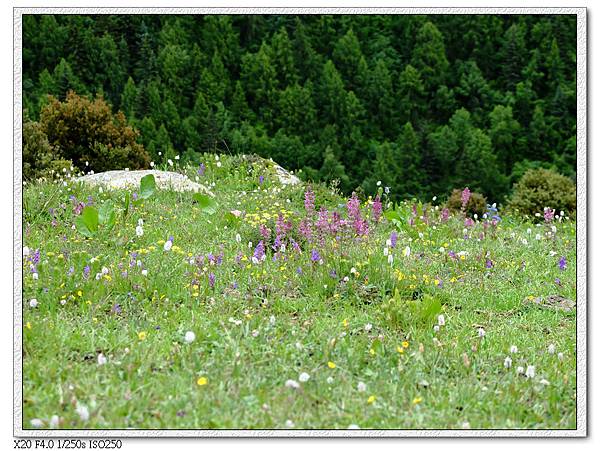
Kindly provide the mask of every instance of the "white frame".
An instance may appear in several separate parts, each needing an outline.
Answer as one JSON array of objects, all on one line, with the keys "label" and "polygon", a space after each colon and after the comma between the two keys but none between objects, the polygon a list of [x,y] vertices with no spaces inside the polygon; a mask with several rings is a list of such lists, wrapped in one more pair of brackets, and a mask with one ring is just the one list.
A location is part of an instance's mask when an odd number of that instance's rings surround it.
[{"label": "white frame", "polygon": [[[41,8],[14,8],[14,173],[14,267],[14,348],[13,372],[14,382],[13,409],[14,413],[13,433],[17,437],[361,437],[587,437],[587,238],[586,234],[587,206],[587,8],[339,8],[124,8],[93,8],[85,7]],[[577,391],[577,409],[576,430],[514,430],[510,429],[470,430],[326,430],[180,430],[174,429],[158,430],[132,429],[122,430],[101,429],[75,430],[23,430],[22,425],[22,253],[22,64],[21,56],[22,44],[22,15],[27,14],[237,14],[242,13],[265,14],[572,14],[577,16]]]}]

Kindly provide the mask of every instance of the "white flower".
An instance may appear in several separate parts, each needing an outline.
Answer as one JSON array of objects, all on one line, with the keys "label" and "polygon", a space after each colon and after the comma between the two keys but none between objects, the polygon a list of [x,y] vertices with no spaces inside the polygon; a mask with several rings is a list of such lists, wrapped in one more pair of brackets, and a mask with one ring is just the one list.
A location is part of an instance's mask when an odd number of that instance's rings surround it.
[{"label": "white flower", "polygon": [[290,379],[285,382],[285,386],[289,388],[298,389],[300,386],[298,382],[294,380]]},{"label": "white flower", "polygon": [[557,355],[558,359],[562,361],[564,358],[564,354],[561,352],[560,351]]},{"label": "white flower", "polygon": [[57,428],[58,428],[60,420],[58,416],[57,415],[53,415],[51,418],[50,423],[50,427],[54,429]]},{"label": "white flower", "polygon": [[527,234],[531,234],[532,233],[532,229],[530,228],[527,229]]},{"label": "white flower", "polygon": [[179,160],[180,159],[179,155],[177,155],[173,158],[175,158],[175,160]]},{"label": "white flower", "polygon": [[554,354],[556,349],[554,344],[550,344],[548,348],[548,353],[550,354]]},{"label": "white flower", "polygon": [[351,274],[356,274],[357,271],[355,267],[352,267],[350,271]]},{"label": "white flower", "polygon": [[388,247],[384,247],[383,251],[383,255],[386,256],[388,256],[389,252],[389,251]]},{"label": "white flower", "polygon": [[332,384],[334,382],[334,378],[331,376],[329,376],[326,380],[326,381],[328,384]]},{"label": "white flower", "polygon": [[88,421],[89,417],[90,416],[89,411],[86,405],[78,403],[76,409],[76,411],[82,421],[84,422]]},{"label": "white flower", "polygon": [[29,301],[29,304],[31,308],[36,308],[38,305],[38,301],[34,298]]},{"label": "white flower", "polygon": [[142,265],[142,261],[140,260],[136,260],[136,263],[137,267],[141,267]]},{"label": "white flower", "polygon": [[520,375],[524,373],[525,371],[523,367],[522,366],[518,366],[516,370],[517,374]]},{"label": "white flower", "polygon": [[169,166],[173,166],[173,161],[171,159],[167,159],[169,160],[167,161],[169,165]]},{"label": "white flower", "polygon": [[511,357],[507,356],[504,361],[504,367],[508,369],[511,368],[512,364],[512,360]]},{"label": "white flower", "polygon": [[188,331],[185,333],[184,340],[187,344],[188,344],[192,343],[195,339],[196,337],[194,332],[192,331]]},{"label": "white flower", "polygon": [[139,226],[143,226],[144,222],[142,218],[139,218],[138,220],[138,224]]},{"label": "white flower", "polygon": [[32,274],[32,278],[35,280],[38,280],[39,277],[37,272],[36,272]]},{"label": "white flower", "polygon": [[303,347],[302,343],[298,342],[297,343],[296,341],[295,346],[297,350],[302,350],[303,348]]},{"label": "white flower", "polygon": [[299,375],[299,381],[302,382],[306,382],[310,379],[310,375],[308,373],[304,372]]},{"label": "white flower", "polygon": [[441,315],[438,315],[438,325],[441,326],[445,326],[445,318],[443,314],[439,314]]},{"label": "white flower", "polygon": [[24,248],[23,246],[23,256],[25,257],[30,255],[30,251],[29,247],[25,246]]},{"label": "white flower", "polygon": [[254,329],[251,333],[251,335],[255,338],[259,336],[259,331],[255,329],[255,331]]},{"label": "white flower", "polygon": [[484,329],[483,328],[479,328],[478,331],[478,335],[481,339],[482,338],[484,337],[486,333]]},{"label": "white flower", "polygon": [[218,161],[220,160],[219,155],[215,154],[215,160]]},{"label": "white flower", "polygon": [[295,425],[293,421],[288,419],[289,420],[286,420],[285,424],[287,428],[291,428],[295,427]]},{"label": "white flower", "polygon": [[236,233],[235,240],[238,243],[242,242],[241,241],[241,235],[238,233]]},{"label": "white flower", "polygon": [[557,253],[556,251],[550,251],[549,254],[550,257],[553,257],[558,254]]},{"label": "white flower", "polygon": [[551,228],[551,230],[554,234],[555,232],[556,234],[557,230],[556,226],[552,225]]},{"label": "white flower", "polygon": [[386,245],[387,247],[391,247],[391,239],[388,238],[386,241]]},{"label": "white flower", "polygon": [[350,424],[347,429],[351,430],[360,429],[360,427],[358,425],[354,424]]},{"label": "white flower", "polygon": [[30,423],[33,428],[40,428],[44,426],[44,422],[41,419],[35,418],[31,420]]},{"label": "white flower", "polygon": [[164,244],[163,248],[164,248],[165,251],[170,251],[173,245],[173,242],[171,240],[167,240]]},{"label": "white flower", "polygon": [[541,384],[546,386],[550,385],[550,382],[549,381],[545,379],[542,379],[538,382]]},{"label": "white flower", "polygon": [[151,168],[152,166],[153,168],[155,164],[152,160],[150,163]]},{"label": "white flower", "polygon": [[525,376],[529,378],[534,378],[535,376],[535,366],[531,365],[528,365],[525,374]]},{"label": "white flower", "polygon": [[433,329],[435,333],[438,333],[440,329],[440,326],[438,325],[434,325]]},{"label": "white flower", "polygon": [[513,345],[510,348],[510,353],[512,353],[513,354],[518,352],[518,350],[517,346]]},{"label": "white flower", "polygon": [[138,225],[136,228],[136,235],[139,237],[143,236],[144,233],[143,228],[141,225]]},{"label": "white flower", "polygon": [[102,267],[101,271],[102,275],[107,275],[109,273],[109,269],[106,267]]},{"label": "white flower", "polygon": [[410,256],[411,250],[409,246],[408,247],[407,245],[403,251],[403,255],[404,257],[408,257]]},{"label": "white flower", "polygon": [[269,321],[271,325],[274,325],[276,321],[276,319],[274,315],[271,315]]},{"label": "white flower", "polygon": [[62,299],[60,302],[60,304],[64,306],[65,304],[66,306],[66,301],[67,303],[66,299]]},{"label": "white flower", "polygon": [[222,164],[219,160],[216,164],[216,165],[219,169],[222,165]]},{"label": "white flower", "polygon": [[461,426],[463,430],[464,429],[470,429],[471,427],[470,423],[468,421],[464,421],[466,422],[463,422]]},{"label": "white flower", "polygon": [[367,388],[367,387],[365,383],[361,381],[362,382],[359,382],[357,386],[357,390],[360,392],[365,392]]},{"label": "white flower", "polygon": [[389,254],[388,257],[388,264],[393,265],[394,259],[394,258],[393,254]]},{"label": "white flower", "polygon": [[529,244],[528,243],[527,239],[523,238],[522,240],[522,244],[525,245]]},{"label": "white flower", "polygon": [[381,186],[382,183],[379,179],[379,182],[378,180],[376,184],[378,187]]},{"label": "white flower", "polygon": [[370,332],[372,329],[372,325],[371,323],[367,323],[364,327],[364,329],[366,332]]},{"label": "white flower", "polygon": [[107,358],[101,353],[100,353],[97,358],[97,361],[98,365],[105,365],[107,362]]}]

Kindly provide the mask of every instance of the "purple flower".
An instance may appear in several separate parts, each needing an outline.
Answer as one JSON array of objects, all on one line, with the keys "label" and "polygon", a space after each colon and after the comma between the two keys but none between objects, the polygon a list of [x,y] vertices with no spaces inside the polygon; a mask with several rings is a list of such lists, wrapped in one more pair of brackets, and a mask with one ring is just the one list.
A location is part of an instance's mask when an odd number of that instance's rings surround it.
[{"label": "purple flower", "polygon": [[555,281],[554,281],[556,285],[561,286],[561,280],[559,278],[555,278]]},{"label": "purple flower", "polygon": [[119,304],[115,304],[112,308],[112,312],[116,314],[120,314],[122,313],[122,309],[120,305]]},{"label": "purple flower", "polygon": [[253,258],[254,263],[264,260],[265,256],[265,249],[264,242],[261,240],[257,245],[254,251]]},{"label": "purple flower", "polygon": [[261,186],[264,182],[264,177],[262,174],[259,178],[259,183]]},{"label": "purple flower", "polygon": [[296,269],[296,273],[300,275],[301,274],[303,273],[302,269],[303,268],[299,267]]},{"label": "purple flower", "polygon": [[202,163],[197,171],[197,173],[199,176],[203,176],[205,172],[206,168],[205,164],[203,163]]},{"label": "purple flower", "polygon": [[379,194],[377,195],[373,203],[372,207],[373,217],[375,222],[379,222],[382,212],[382,205]]},{"label": "purple flower", "polygon": [[390,236],[390,241],[392,249],[393,248],[395,248],[397,243],[398,235],[396,231],[393,231]]},{"label": "purple flower", "polygon": [[321,258],[317,250],[315,249],[313,249],[311,253],[311,260],[314,262],[318,262]]},{"label": "purple flower", "polygon": [[545,222],[551,222],[554,218],[554,209],[552,209],[548,207],[547,207],[545,208],[544,209],[544,216]]},{"label": "purple flower", "polygon": [[441,219],[444,223],[445,222],[448,220],[449,216],[449,209],[444,207],[441,213]]},{"label": "purple flower", "polygon": [[468,187],[467,187],[462,191],[461,196],[462,208],[464,209],[469,201],[471,196],[471,193]]},{"label": "purple flower", "polygon": [[91,270],[89,265],[86,265],[83,270],[83,277],[87,279],[89,277],[90,271]]},{"label": "purple flower", "polygon": [[562,256],[559,261],[558,264],[559,269],[561,270],[565,270],[567,265],[566,258],[563,256]]},{"label": "purple flower", "polygon": [[493,263],[493,261],[489,259],[486,259],[486,268],[490,269],[491,268],[494,266]]},{"label": "purple flower", "polygon": [[272,231],[263,224],[261,224],[260,227],[259,226],[261,236],[266,240],[268,240],[270,236],[271,232]]},{"label": "purple flower", "polygon": [[314,213],[315,209],[315,195],[313,191],[312,191],[310,187],[308,187],[305,192],[305,202],[304,202],[306,213],[310,214]]},{"label": "purple flower", "polygon": [[210,288],[214,288],[215,282],[216,277],[214,273],[211,272],[209,275],[209,284]]}]

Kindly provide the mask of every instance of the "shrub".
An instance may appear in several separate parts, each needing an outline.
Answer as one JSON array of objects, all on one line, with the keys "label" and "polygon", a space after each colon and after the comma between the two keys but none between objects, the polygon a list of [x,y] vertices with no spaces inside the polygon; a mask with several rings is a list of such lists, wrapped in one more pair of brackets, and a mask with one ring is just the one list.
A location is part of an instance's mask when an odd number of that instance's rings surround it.
[{"label": "shrub", "polygon": [[53,173],[62,173],[62,169],[70,170],[73,162],[61,158],[55,147],[50,144],[41,124],[26,119],[23,124],[23,151],[22,155],[23,161],[23,179],[30,180],[45,177],[50,177]]},{"label": "shrub", "polygon": [[[472,216],[472,215],[477,214],[480,218],[487,210],[487,200],[482,194],[472,191],[470,197],[465,209],[465,213]],[[462,210],[462,194],[463,190],[459,189],[454,189],[449,198],[446,205],[448,209],[455,212]]]},{"label": "shrub", "polygon": [[40,122],[50,144],[55,147],[61,158],[73,161],[74,165],[83,170],[101,171],[126,167],[133,169],[139,169],[148,167],[149,157],[143,146],[137,142],[138,134],[137,130],[128,125],[124,114],[120,112],[113,114],[109,105],[99,96],[94,101],[70,91],[63,103],[50,95],[48,104],[43,107],[40,117]]},{"label": "shrub", "polygon": [[514,187],[513,193],[506,208],[511,212],[534,217],[537,212],[543,217],[543,212],[545,207],[553,208],[556,211],[574,212],[576,209],[576,188],[574,182],[567,177],[551,170],[542,168],[528,170]]}]

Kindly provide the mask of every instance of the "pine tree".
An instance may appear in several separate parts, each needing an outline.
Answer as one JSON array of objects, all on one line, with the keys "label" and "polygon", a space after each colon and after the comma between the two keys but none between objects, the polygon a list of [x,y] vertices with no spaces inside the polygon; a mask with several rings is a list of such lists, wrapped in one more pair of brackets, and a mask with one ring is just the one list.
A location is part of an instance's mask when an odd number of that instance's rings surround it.
[{"label": "pine tree", "polygon": [[416,37],[416,42],[412,57],[411,64],[420,72],[425,86],[428,92],[434,92],[438,85],[444,84],[448,69],[449,63],[446,57],[443,36],[435,25],[430,22],[426,22],[419,30]]}]

